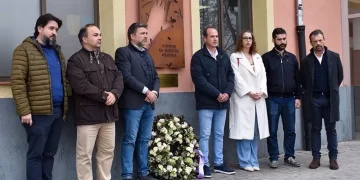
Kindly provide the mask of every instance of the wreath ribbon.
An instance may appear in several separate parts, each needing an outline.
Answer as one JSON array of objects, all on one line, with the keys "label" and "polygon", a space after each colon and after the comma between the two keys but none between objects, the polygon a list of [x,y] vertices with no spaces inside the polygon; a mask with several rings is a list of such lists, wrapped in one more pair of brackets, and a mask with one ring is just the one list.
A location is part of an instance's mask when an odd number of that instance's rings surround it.
[{"label": "wreath ribbon", "polygon": [[199,160],[198,173],[197,178],[199,179],[203,179],[204,177],[204,172],[205,158],[203,154],[199,149],[195,149],[195,153],[199,156]]}]

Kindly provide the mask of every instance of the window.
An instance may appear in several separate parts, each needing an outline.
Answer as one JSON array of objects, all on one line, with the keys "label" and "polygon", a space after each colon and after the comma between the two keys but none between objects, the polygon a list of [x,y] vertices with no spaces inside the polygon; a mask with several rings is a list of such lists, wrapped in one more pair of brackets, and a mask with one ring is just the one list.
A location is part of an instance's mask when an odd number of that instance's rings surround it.
[{"label": "window", "polygon": [[0,61],[0,81],[9,81],[9,77],[11,72],[12,59],[13,51],[27,36],[31,36],[34,32],[34,28],[36,20],[41,13],[40,4],[40,0],[8,0],[1,3],[0,10],[1,14],[0,19],[1,24],[0,27],[0,52],[1,56]]},{"label": "window", "polygon": [[98,0],[91,1],[87,0],[28,0],[7,0],[0,8],[0,12],[7,15],[5,16],[0,16],[0,22],[3,22],[0,26],[0,32],[3,36],[0,36],[0,54],[2,54],[0,68],[0,82],[5,81],[9,82],[9,78],[11,71],[12,54],[15,48],[28,36],[32,36],[34,32],[34,28],[36,21],[40,14],[51,13],[62,20],[63,24],[58,34],[57,42],[62,48],[65,58],[67,59],[74,53],[79,50],[81,46],[78,40],[77,35],[81,27],[88,23],[93,23],[98,24]]},{"label": "window", "polygon": [[46,12],[51,13],[55,16],[59,18],[64,22],[61,28],[58,33],[57,42],[61,47],[66,60],[70,58],[71,55],[80,50],[81,46],[77,36],[79,31],[81,27],[89,23],[93,23],[98,24],[94,21],[98,18],[95,17],[97,11],[94,11],[94,9],[98,9],[98,7],[94,7],[94,1],[84,0],[45,0]]},{"label": "window", "polygon": [[[220,30],[219,15],[218,0],[200,0],[200,25],[201,37],[202,35],[203,29],[207,26],[211,25],[212,26],[216,27],[218,31]],[[201,38],[201,41],[203,45],[204,43],[203,38]]]},{"label": "window", "polygon": [[[252,29],[251,24],[251,12],[251,0],[200,0],[200,17],[201,35],[204,28],[209,25],[212,25],[216,27],[219,33],[219,46],[223,49],[229,54],[234,53],[235,49],[237,37],[240,32],[244,30]],[[202,44],[204,43],[202,39]]]}]

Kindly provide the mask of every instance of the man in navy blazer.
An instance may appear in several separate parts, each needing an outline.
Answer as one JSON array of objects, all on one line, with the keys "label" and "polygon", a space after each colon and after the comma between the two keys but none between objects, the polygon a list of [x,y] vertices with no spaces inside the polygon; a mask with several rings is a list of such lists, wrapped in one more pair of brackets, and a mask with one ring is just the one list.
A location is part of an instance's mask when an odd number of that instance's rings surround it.
[{"label": "man in navy blazer", "polygon": [[147,41],[147,25],[140,23],[133,23],[128,30],[128,35],[129,45],[117,49],[115,55],[115,63],[123,75],[124,81],[124,88],[123,93],[119,101],[119,107],[125,123],[125,134],[122,143],[121,151],[122,179],[132,179],[133,167],[133,158],[135,146],[137,148],[136,153],[138,172],[138,179],[143,180],[153,180],[154,178],[149,175],[148,160],[148,143],[151,138],[153,119],[154,104],[159,95],[159,79],[151,56],[144,47],[144,46]]}]

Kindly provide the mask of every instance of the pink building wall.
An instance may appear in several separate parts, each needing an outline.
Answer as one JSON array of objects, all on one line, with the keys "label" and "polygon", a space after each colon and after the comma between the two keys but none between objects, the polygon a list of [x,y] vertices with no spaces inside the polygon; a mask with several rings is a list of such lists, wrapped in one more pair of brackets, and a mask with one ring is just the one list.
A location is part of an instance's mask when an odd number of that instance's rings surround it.
[{"label": "pink building wall", "polygon": [[[340,1],[318,0],[303,0],[303,19],[305,27],[306,43],[306,49],[308,54],[311,47],[308,36],[310,32],[316,29],[320,29],[324,32],[325,38],[325,43],[328,48],[340,54],[340,58],[342,54],[342,42],[341,35],[342,37],[341,26],[341,14]],[[284,28],[287,32],[288,36],[288,43],[287,50],[294,53],[298,55],[297,37],[296,30],[296,0],[274,0],[274,27],[280,27]]]},{"label": "pink building wall", "polygon": [[[322,0],[303,0],[304,18],[304,23],[306,27],[305,33],[306,37],[306,51],[308,54],[311,47],[308,36],[311,31],[318,28],[324,31],[326,47],[342,55],[341,22],[341,14],[340,1],[336,1]],[[191,1],[184,0],[184,14],[185,48],[185,68],[179,69],[157,69],[159,74],[174,73],[178,73],[178,81],[179,87],[175,88],[161,88],[161,92],[193,92],[194,89],[190,74],[190,63],[193,52],[192,50],[191,21]],[[287,50],[297,55],[298,55],[297,37],[296,30],[296,0],[274,0],[274,27],[282,27],[287,31],[288,37],[288,43]],[[130,0],[126,2],[126,29],[134,22],[139,20],[138,0]]]}]

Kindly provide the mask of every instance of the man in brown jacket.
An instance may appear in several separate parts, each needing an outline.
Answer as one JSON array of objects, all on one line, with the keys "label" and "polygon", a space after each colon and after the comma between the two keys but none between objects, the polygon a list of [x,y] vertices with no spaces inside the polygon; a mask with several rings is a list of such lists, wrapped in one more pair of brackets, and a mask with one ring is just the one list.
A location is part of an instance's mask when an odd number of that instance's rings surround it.
[{"label": "man in brown jacket", "polygon": [[56,44],[57,30],[62,26],[62,21],[50,14],[44,14],[38,18],[36,22],[34,36],[28,37],[14,50],[12,62],[11,79],[11,85],[13,97],[15,101],[17,112],[19,115],[27,133],[28,148],[26,166],[26,174],[27,180],[43,179],[48,180],[52,179],[52,172],[54,160],[54,156],[57,152],[61,131],[67,110],[67,98],[65,72],[65,64],[64,57],[58,45]]},{"label": "man in brown jacket", "polygon": [[110,55],[99,51],[101,44],[101,34],[99,28],[93,24],[89,24],[81,28],[78,37],[83,48],[77,52],[68,60],[67,71],[67,76],[73,91],[74,109],[74,120],[77,127],[76,164],[78,180],[88,180],[93,179],[92,170],[92,156],[94,145],[96,144],[97,153],[96,156],[96,179],[107,180],[111,180],[111,175],[110,171],[112,166],[115,144],[115,122],[119,117],[117,102],[121,95],[123,90],[123,78],[121,73],[117,68],[113,59]]}]

